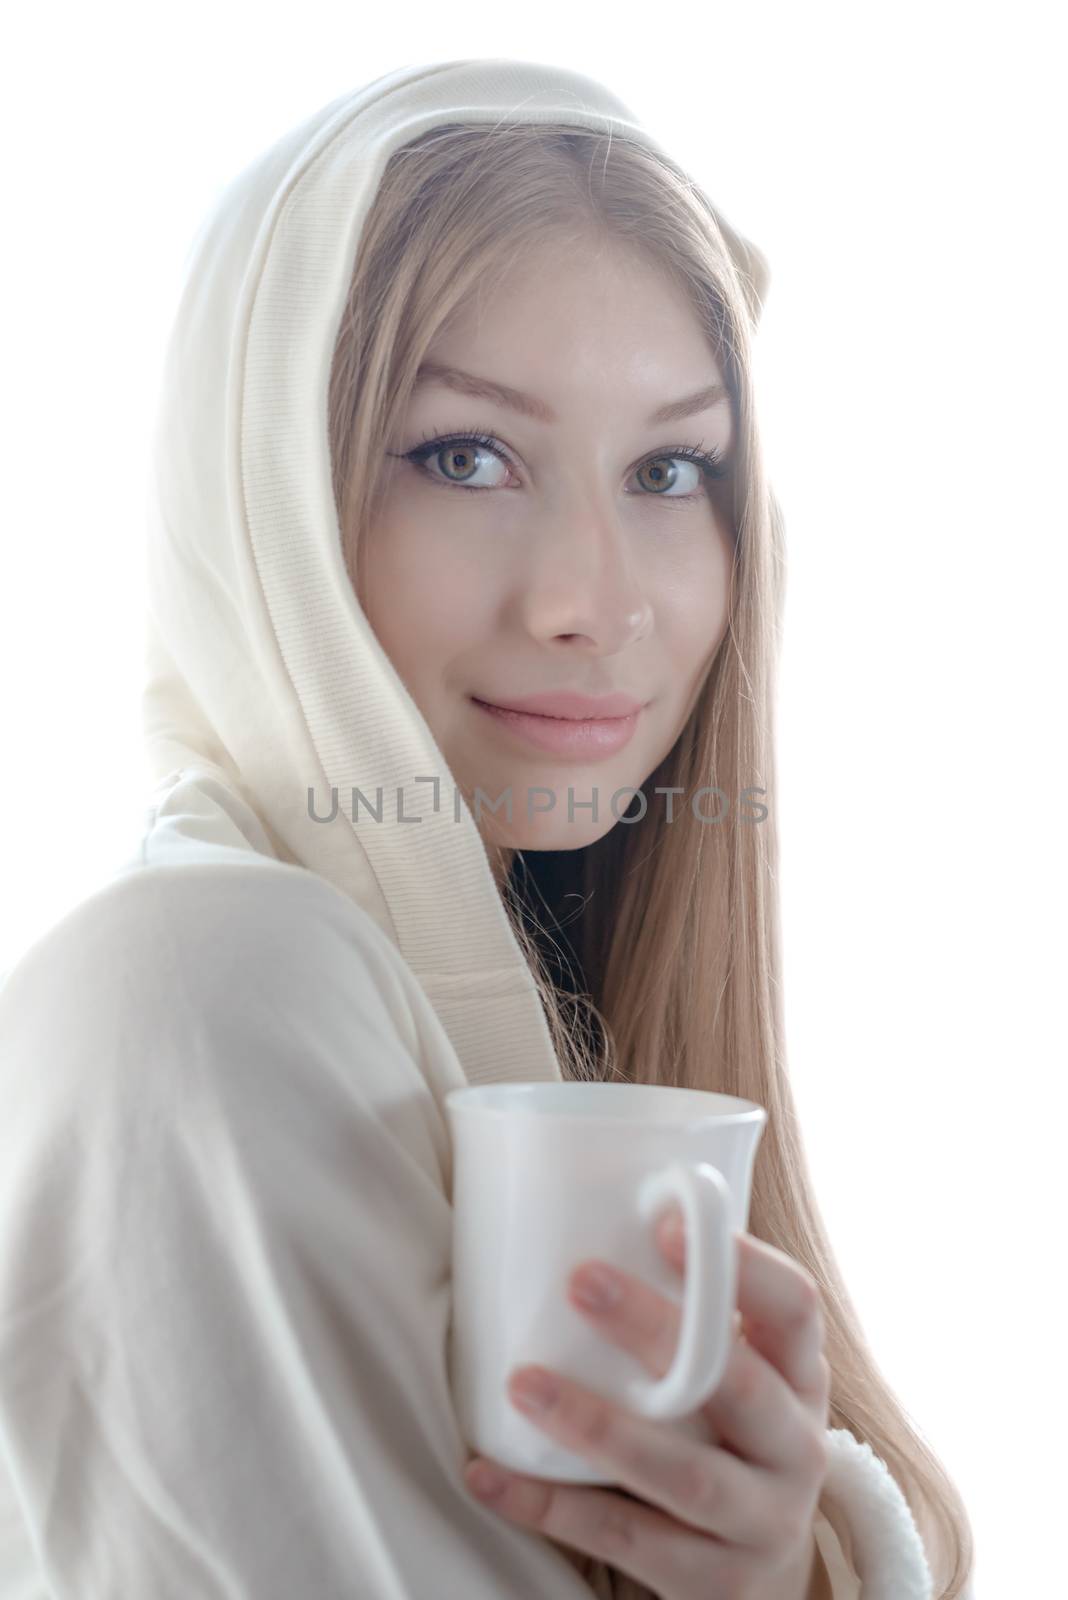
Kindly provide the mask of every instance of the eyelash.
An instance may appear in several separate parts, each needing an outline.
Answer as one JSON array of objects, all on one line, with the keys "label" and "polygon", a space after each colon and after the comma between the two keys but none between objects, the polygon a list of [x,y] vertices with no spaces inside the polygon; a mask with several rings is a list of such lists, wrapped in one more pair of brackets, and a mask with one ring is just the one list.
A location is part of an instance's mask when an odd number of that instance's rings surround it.
[{"label": "eyelash", "polygon": [[[477,494],[491,492],[487,488],[455,483],[443,478],[436,478],[427,470],[425,463],[431,456],[446,448],[457,445],[475,445],[492,453],[508,465],[512,465],[496,437],[486,432],[472,431],[440,435],[425,435],[422,443],[405,453],[389,453],[412,463],[431,481],[449,488]],[[728,470],[721,453],[717,449],[706,450],[702,447],[676,446],[659,451],[645,458],[635,470],[651,462],[666,459],[682,459],[694,461],[699,467],[707,485],[725,477]],[[689,504],[704,496],[700,493],[670,496],[647,493],[640,497],[678,504]]]}]

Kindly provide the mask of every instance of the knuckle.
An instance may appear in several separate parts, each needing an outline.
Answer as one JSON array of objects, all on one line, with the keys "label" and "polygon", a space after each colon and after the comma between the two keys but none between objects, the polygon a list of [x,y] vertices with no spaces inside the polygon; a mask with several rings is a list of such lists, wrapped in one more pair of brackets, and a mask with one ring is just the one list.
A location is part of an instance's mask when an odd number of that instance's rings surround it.
[{"label": "knuckle", "polygon": [[720,1498],[720,1485],[714,1475],[708,1471],[703,1459],[686,1456],[673,1463],[663,1474],[667,1478],[670,1501],[680,1509],[687,1512],[714,1510]]},{"label": "knuckle", "polygon": [[633,1549],[638,1535],[637,1520],[630,1502],[612,1495],[605,1495],[598,1500],[598,1513],[596,1519],[595,1537],[604,1553],[610,1560],[616,1552],[625,1553]]},{"label": "knuckle", "polygon": [[826,1426],[829,1414],[833,1390],[833,1373],[829,1360],[821,1349],[816,1358],[816,1377],[798,1388],[798,1393],[805,1402],[816,1410]]},{"label": "knuckle", "polygon": [[739,1354],[731,1385],[735,1397],[741,1402],[751,1402],[759,1398],[763,1390],[765,1368],[760,1359],[747,1347],[743,1350],[739,1347]]},{"label": "knuckle", "polygon": [[547,1535],[553,1536],[567,1524],[567,1496],[560,1487],[548,1482],[537,1485],[541,1492],[536,1497],[532,1495],[527,1499],[525,1520],[528,1526]]},{"label": "knuckle", "polygon": [[607,1451],[611,1449],[616,1440],[616,1415],[613,1407],[599,1400],[594,1399],[583,1403],[579,1414],[576,1419],[577,1427],[582,1438],[594,1449]]},{"label": "knuckle", "polygon": [[797,1326],[805,1326],[811,1321],[822,1317],[822,1298],[820,1288],[814,1277],[804,1269],[798,1269],[796,1276],[795,1301],[790,1318]]}]

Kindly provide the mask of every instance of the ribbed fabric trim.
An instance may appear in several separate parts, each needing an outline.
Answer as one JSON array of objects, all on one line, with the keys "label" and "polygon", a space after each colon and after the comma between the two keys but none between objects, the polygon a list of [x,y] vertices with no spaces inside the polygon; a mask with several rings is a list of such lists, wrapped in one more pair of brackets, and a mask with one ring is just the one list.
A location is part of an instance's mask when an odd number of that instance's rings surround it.
[{"label": "ribbed fabric trim", "polygon": [[924,1547],[910,1508],[900,1488],[887,1467],[867,1442],[860,1441],[848,1429],[827,1429],[829,1463],[823,1492],[844,1510],[852,1541],[852,1562],[862,1582],[863,1600],[932,1600],[933,1583]]}]

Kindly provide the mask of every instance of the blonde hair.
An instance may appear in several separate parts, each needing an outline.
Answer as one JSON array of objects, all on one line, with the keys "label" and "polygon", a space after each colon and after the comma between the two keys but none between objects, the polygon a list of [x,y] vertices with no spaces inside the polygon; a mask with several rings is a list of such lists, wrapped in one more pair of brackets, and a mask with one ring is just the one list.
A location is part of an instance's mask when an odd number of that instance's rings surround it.
[{"label": "blonde hair", "polygon": [[[757,1101],[769,1114],[754,1166],[749,1231],[799,1262],[821,1286],[832,1387],[829,1425],[850,1430],[883,1460],[910,1503],[925,1543],[938,1600],[956,1600],[972,1569],[974,1538],[960,1493],[879,1370],[836,1263],[812,1188],[787,1071],[783,1025],[775,815],[734,823],[734,801],[748,788],[774,797],[773,698],[783,591],[784,551],[782,515],[765,476],[753,404],[750,337],[761,308],[760,257],[747,264],[699,188],[674,164],[635,141],[581,126],[505,122],[441,125],[392,153],[366,220],[336,344],[329,389],[329,419],[335,496],[350,577],[361,594],[360,549],[382,499],[388,441],[405,416],[419,363],[451,318],[525,254],[552,240],[566,246],[639,252],[686,291],[730,388],[738,442],[733,486],[736,547],[728,629],[686,726],[670,753],[642,787],[649,803],[639,820],[629,820],[639,798],[604,837],[584,849],[556,855],[557,888],[584,908],[574,927],[579,976],[569,995],[549,970],[561,947],[531,909],[538,868],[519,855],[503,892],[515,932],[537,978],[563,1077],[620,1079],[720,1091]],[[709,827],[680,801],[670,824],[654,789],[674,785],[687,797],[711,783],[731,799],[728,823]],[[599,1595],[656,1600],[650,1589],[605,1563],[566,1552]]]}]

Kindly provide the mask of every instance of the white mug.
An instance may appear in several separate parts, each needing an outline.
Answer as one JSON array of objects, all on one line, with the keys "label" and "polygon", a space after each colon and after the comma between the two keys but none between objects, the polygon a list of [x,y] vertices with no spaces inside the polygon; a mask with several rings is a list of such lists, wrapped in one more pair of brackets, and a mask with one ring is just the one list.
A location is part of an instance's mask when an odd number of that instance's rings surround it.
[{"label": "white mug", "polygon": [[[639,1415],[663,1420],[689,1439],[707,1440],[707,1430],[693,1413],[711,1397],[722,1378],[735,1334],[737,1233],[746,1230],[754,1159],[767,1114],[756,1102],[714,1092],[623,1082],[538,1082],[469,1086],[445,1094],[453,1147],[453,1292],[449,1355],[450,1381],[460,1427],[471,1449],[523,1474],[572,1483],[603,1484],[613,1482],[586,1459],[561,1447],[513,1405],[507,1394],[508,1377],[518,1365],[545,1365]],[[680,1336],[672,1368],[661,1380],[651,1378],[632,1355],[612,1345],[567,1299],[567,1278],[582,1263],[595,1258],[640,1278],[681,1306]],[[684,1283],[657,1246],[654,1225],[674,1200],[684,1215],[687,1246]]]}]

